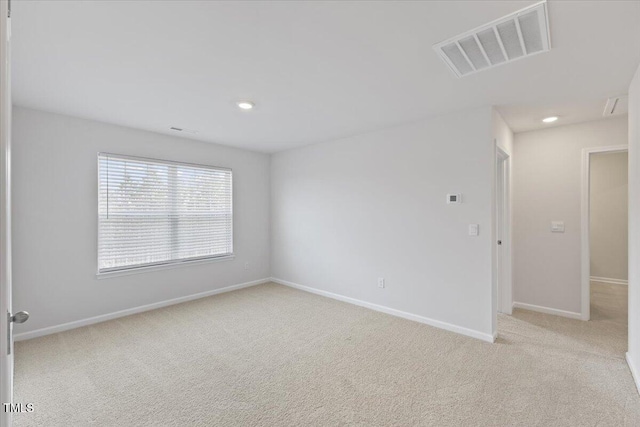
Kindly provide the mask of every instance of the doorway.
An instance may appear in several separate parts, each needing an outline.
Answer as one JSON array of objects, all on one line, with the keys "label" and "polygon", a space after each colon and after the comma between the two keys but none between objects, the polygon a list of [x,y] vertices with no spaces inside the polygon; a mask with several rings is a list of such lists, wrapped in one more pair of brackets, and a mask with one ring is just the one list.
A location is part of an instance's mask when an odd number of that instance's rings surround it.
[{"label": "doorway", "polygon": [[508,154],[499,147],[496,147],[496,182],[495,247],[497,294],[496,298],[497,302],[496,306],[497,312],[511,315],[513,306],[511,270],[511,221],[510,198],[510,158]]},{"label": "doorway", "polygon": [[605,318],[626,324],[627,298],[628,244],[628,149],[625,145],[609,147],[588,148],[583,150],[582,203],[582,245],[581,302],[582,320],[599,319]]}]

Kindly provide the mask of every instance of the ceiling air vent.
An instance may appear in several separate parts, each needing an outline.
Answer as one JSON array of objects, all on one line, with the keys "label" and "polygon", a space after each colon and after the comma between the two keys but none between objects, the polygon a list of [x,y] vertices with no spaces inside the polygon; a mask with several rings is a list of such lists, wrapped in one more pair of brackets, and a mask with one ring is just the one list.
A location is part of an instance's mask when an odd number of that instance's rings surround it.
[{"label": "ceiling air vent", "polygon": [[626,114],[628,111],[628,95],[620,95],[622,96],[612,97],[607,100],[603,114],[604,117],[622,114]]},{"label": "ceiling air vent", "polygon": [[177,127],[173,127],[173,126],[168,129],[179,132],[183,132],[193,134],[198,134],[198,131],[190,129],[183,128]]},{"label": "ceiling air vent", "polygon": [[487,24],[432,46],[457,77],[462,77],[506,63],[550,50],[550,41],[546,0]]}]

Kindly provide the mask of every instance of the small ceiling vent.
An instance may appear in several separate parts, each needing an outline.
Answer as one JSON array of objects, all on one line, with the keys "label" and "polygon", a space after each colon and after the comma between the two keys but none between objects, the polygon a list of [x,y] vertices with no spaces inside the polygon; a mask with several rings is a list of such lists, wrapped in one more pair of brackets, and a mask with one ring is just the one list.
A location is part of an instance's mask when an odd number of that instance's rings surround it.
[{"label": "small ceiling vent", "polygon": [[603,113],[603,116],[607,117],[610,116],[624,114],[628,113],[628,95],[620,95],[622,96],[612,97],[607,100]]},{"label": "small ceiling vent", "polygon": [[173,126],[168,129],[179,132],[183,132],[193,134],[198,134],[198,131],[190,129],[183,128],[177,127],[173,127]]},{"label": "small ceiling vent", "polygon": [[457,77],[462,77],[500,65],[550,50],[550,40],[547,9],[545,0],[487,24],[432,46]]}]

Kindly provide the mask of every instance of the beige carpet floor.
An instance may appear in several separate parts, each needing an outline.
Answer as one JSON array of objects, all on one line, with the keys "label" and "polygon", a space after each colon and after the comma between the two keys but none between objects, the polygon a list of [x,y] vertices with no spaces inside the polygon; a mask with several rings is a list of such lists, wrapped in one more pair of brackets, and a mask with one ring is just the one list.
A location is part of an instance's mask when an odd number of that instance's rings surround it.
[{"label": "beige carpet floor", "polygon": [[492,344],[274,284],[265,284],[16,344],[15,402],[34,402],[35,412],[16,415],[15,426],[324,426],[343,425],[384,426],[640,426],[640,400],[624,358],[626,347],[626,287],[601,284],[593,285],[593,321],[585,322],[519,310],[499,318],[499,341]]}]

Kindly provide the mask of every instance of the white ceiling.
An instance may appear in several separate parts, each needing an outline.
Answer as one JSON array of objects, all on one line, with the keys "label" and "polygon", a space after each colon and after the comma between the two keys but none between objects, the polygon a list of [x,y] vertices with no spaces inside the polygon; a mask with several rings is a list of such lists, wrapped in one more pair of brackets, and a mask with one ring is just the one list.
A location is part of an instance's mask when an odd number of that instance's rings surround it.
[{"label": "white ceiling", "polygon": [[[500,107],[501,114],[510,127],[515,132],[522,132],[534,130],[542,128],[559,126],[614,117],[621,115],[626,115],[628,111],[628,102],[627,98],[621,99],[614,116],[603,116],[607,98],[590,99],[586,98],[582,101],[562,102],[553,102],[545,104],[527,104],[504,106]],[[541,120],[546,117],[556,116],[560,119],[552,124],[544,124]]]},{"label": "white ceiling", "polygon": [[[539,119],[548,113],[561,115],[560,124],[600,118],[607,97],[624,93],[640,60],[640,1],[549,1],[552,51],[457,80],[432,49],[433,44],[529,5],[533,1],[347,2],[289,2],[91,1],[16,1],[13,6],[14,102],[19,105],[175,135],[167,128],[174,126],[198,130],[198,135],[176,135],[267,152],[272,152],[378,129],[450,111],[487,105],[497,105],[515,132],[541,127]],[[242,112],[233,104],[241,98],[255,101],[255,111]]]}]

